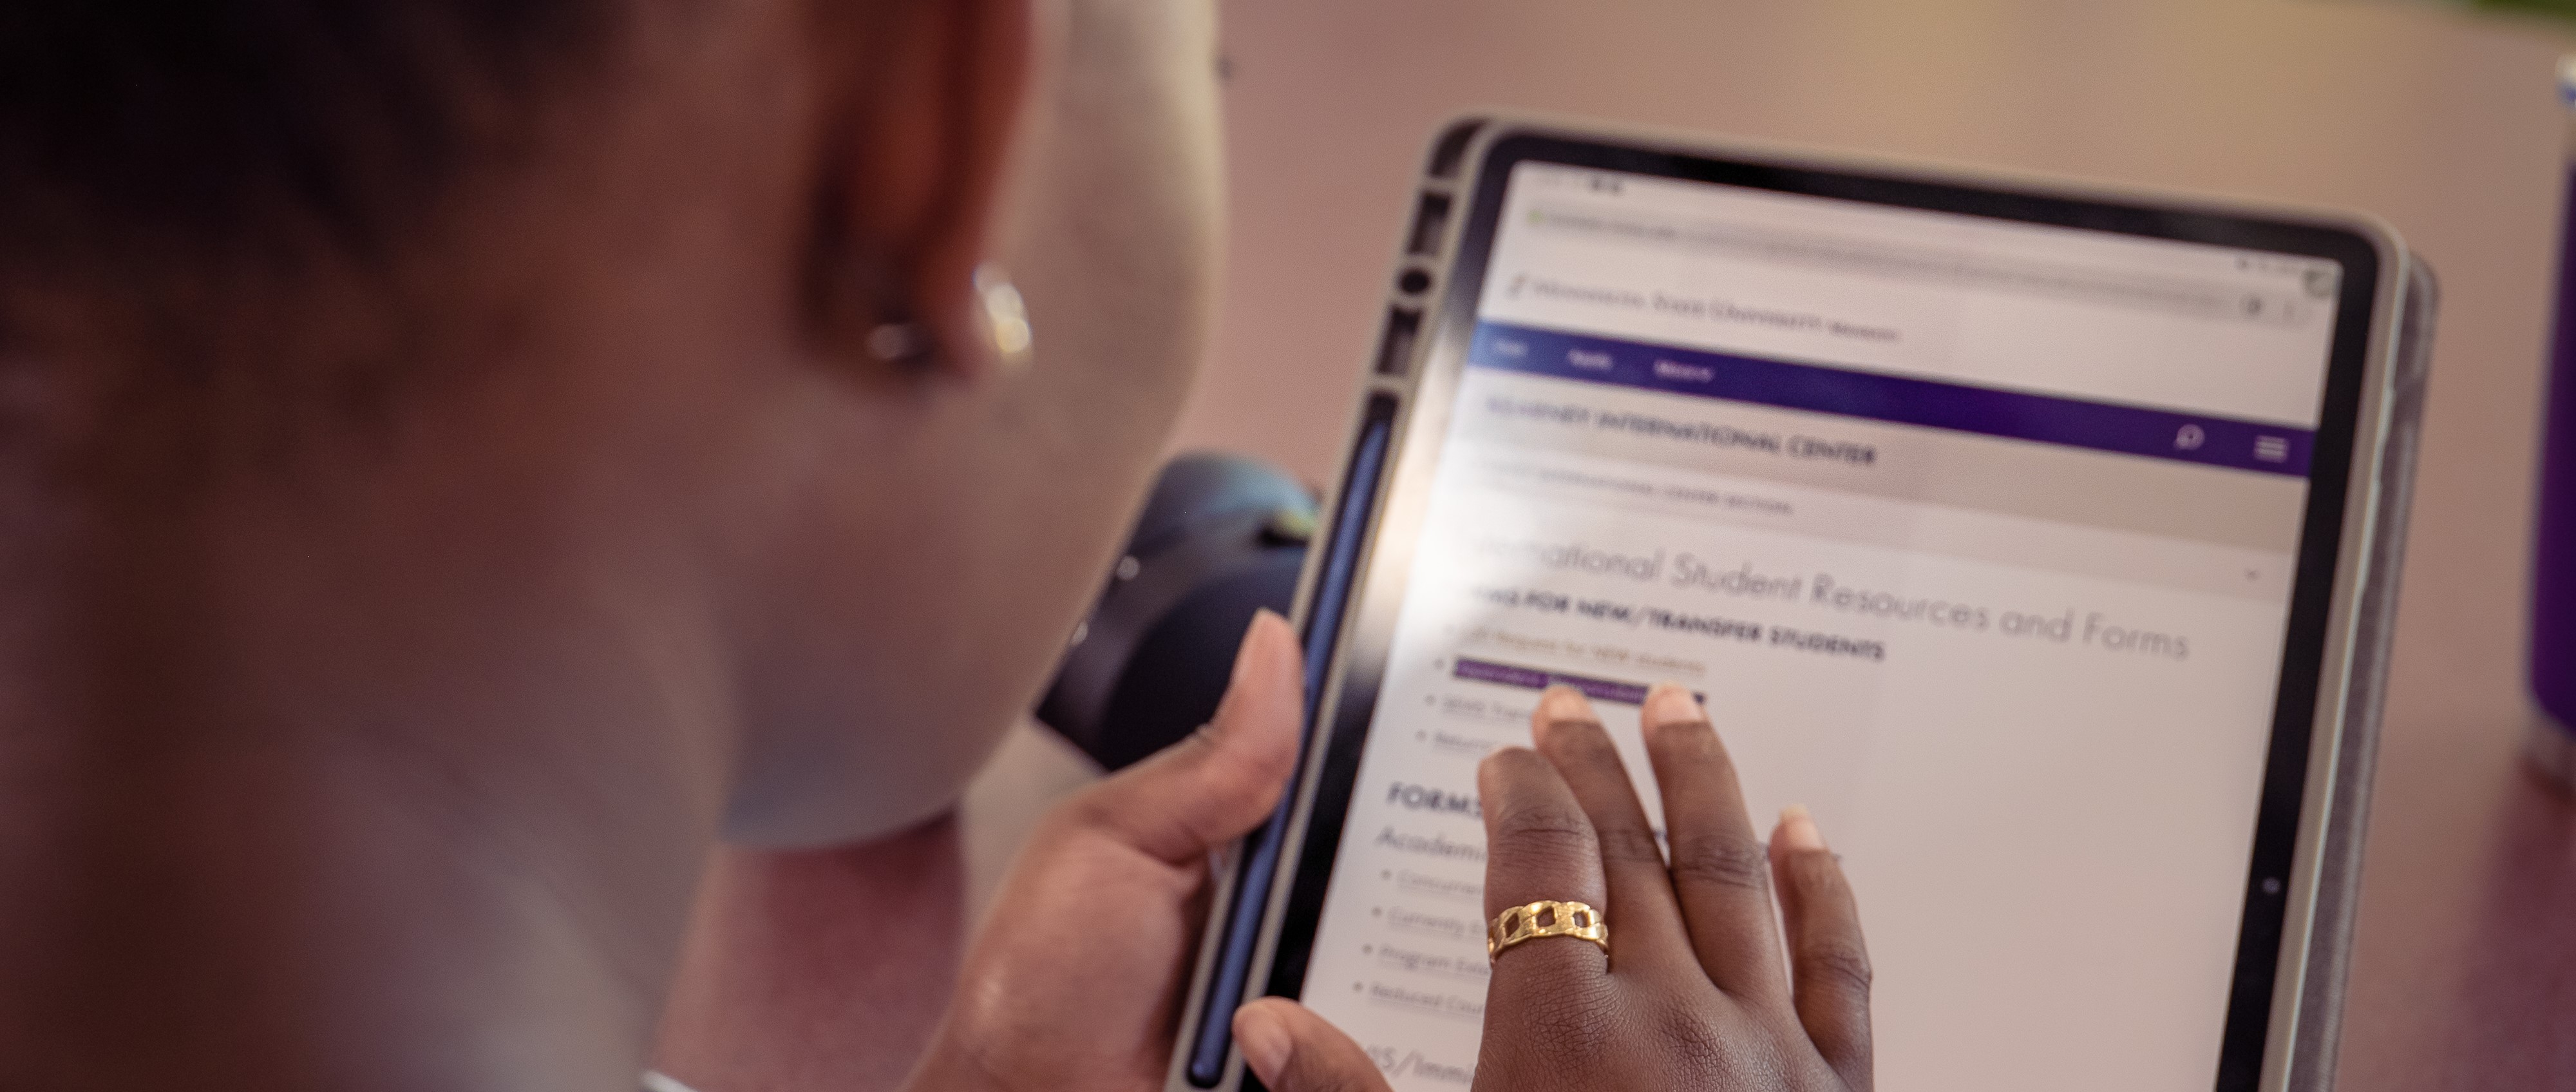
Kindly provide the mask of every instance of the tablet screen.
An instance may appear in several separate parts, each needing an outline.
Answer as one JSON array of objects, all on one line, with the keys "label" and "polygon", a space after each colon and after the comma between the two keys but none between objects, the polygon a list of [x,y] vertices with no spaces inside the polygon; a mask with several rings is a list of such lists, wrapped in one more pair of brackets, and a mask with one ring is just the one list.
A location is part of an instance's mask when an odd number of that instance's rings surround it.
[{"label": "tablet screen", "polygon": [[[1394,501],[1372,574],[1400,588],[1295,992],[1365,1045],[1400,1091],[1462,1088],[1474,1072],[1487,976],[1475,764],[1496,745],[1526,744],[1534,699],[1551,683],[1583,689],[1640,775],[1637,704],[1649,683],[1672,679],[1701,694],[1737,763],[1758,827],[1790,802],[1811,807],[1857,888],[1874,963],[1877,1067],[1887,1087],[1918,1089],[2207,1089],[2218,1069],[2242,962],[2269,976],[2286,856],[2256,852],[2278,723],[2305,715],[2282,695],[2312,489],[2338,326],[2352,263],[2329,257],[1527,159],[1492,171],[1452,330],[1442,414],[1416,414],[1417,497]],[[2240,951],[2262,905],[2268,946]]]}]

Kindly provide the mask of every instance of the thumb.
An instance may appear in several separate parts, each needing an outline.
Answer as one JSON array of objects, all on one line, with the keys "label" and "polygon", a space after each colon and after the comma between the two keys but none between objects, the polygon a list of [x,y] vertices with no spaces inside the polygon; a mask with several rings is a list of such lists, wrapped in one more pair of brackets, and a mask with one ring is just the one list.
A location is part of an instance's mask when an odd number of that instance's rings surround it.
[{"label": "thumb", "polygon": [[1295,763],[1303,700],[1301,659],[1293,631],[1281,616],[1264,609],[1256,614],[1239,649],[1228,689],[1210,726],[1104,782],[1077,798],[1075,818],[1157,859],[1177,865],[1197,861],[1213,849],[1243,835],[1270,814]]},{"label": "thumb", "polygon": [[1234,1021],[1235,1039],[1247,1065],[1265,1088],[1277,1092],[1387,1092],[1389,1085],[1378,1067],[1351,1038],[1303,1006],[1283,998],[1265,998],[1250,1002],[1237,1011]]}]

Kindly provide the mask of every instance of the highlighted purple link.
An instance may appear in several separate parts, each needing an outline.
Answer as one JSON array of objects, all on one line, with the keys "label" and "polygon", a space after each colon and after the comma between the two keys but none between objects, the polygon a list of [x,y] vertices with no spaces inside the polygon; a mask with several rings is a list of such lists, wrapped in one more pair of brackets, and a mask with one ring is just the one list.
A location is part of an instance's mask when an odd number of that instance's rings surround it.
[{"label": "highlighted purple link", "polygon": [[1456,678],[1541,691],[1552,685],[1565,685],[1575,688],[1591,700],[1629,705],[1641,705],[1648,690],[1647,686],[1463,658],[1456,659],[1453,674]]}]

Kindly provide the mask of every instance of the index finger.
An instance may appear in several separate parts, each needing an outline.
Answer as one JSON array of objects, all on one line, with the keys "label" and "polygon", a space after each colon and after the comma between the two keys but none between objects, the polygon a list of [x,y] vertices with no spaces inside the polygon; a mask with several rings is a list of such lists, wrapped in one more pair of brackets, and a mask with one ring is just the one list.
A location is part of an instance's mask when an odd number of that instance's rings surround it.
[{"label": "index finger", "polygon": [[1787,989],[1775,930],[1768,855],[1764,842],[1754,834],[1732,761],[1704,711],[1689,692],[1668,682],[1651,689],[1642,708],[1646,744],[1664,804],[1673,882],[1696,954],[1712,982],[1732,996],[1784,999]]}]

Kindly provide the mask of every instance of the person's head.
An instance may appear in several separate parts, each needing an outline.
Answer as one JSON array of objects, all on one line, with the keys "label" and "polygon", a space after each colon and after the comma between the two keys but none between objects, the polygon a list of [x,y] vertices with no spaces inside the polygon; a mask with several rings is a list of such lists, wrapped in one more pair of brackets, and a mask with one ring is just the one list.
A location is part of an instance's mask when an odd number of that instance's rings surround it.
[{"label": "person's head", "polygon": [[[617,675],[650,679],[680,718],[721,727],[709,753],[737,752],[732,831],[751,841],[813,841],[881,831],[941,805],[1040,686],[1142,490],[1203,346],[1217,239],[1213,13],[1207,3],[1161,0],[207,0],[197,3],[24,0],[0,19],[0,566],[94,575],[71,606],[125,615],[102,640],[140,656],[175,642],[226,643],[229,671],[327,690],[335,672],[430,688],[457,681],[403,662],[482,657],[480,686],[534,692]],[[992,343],[974,281],[988,263],[1016,278],[1036,332],[1034,366],[1019,372]]]}]

